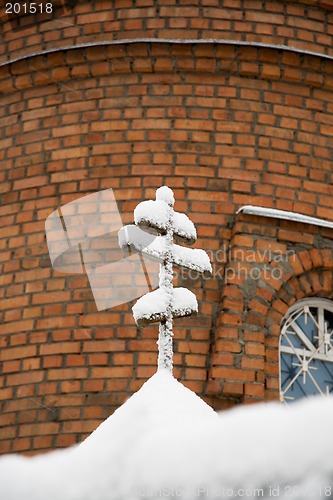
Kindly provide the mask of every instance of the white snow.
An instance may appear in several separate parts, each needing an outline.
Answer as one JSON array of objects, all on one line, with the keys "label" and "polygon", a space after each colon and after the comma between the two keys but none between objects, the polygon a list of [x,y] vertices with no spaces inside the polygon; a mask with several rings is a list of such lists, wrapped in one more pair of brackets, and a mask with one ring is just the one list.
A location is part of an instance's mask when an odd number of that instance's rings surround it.
[{"label": "white snow", "polygon": [[150,318],[155,314],[159,316],[165,314],[167,306],[168,298],[166,293],[160,288],[155,290],[144,295],[140,298],[132,308],[134,318],[136,322],[140,319],[145,318]]},{"label": "white snow", "polygon": [[252,215],[256,215],[265,217],[281,219],[304,223],[307,224],[315,225],[324,227],[333,228],[333,222],[331,222],[326,220],[304,215],[296,212],[285,211],[281,210],[256,206],[246,205],[237,210],[237,214],[241,212]]},{"label": "white snow", "polygon": [[[170,207],[173,207],[174,201],[173,191],[165,185],[156,190],[156,200],[149,200],[141,202],[137,205],[134,211],[134,220],[136,225],[144,227],[151,227],[163,233],[167,232],[169,212]],[[172,230],[175,237],[189,244],[194,243],[197,238],[196,227],[186,214],[178,212],[172,210]],[[120,234],[119,239],[120,246],[124,246],[124,242],[126,238],[125,234]],[[127,242],[129,240],[127,234]]]},{"label": "white snow", "polygon": [[[119,245],[122,249],[129,245],[133,249],[141,252],[161,261],[165,258],[166,247],[165,236],[156,236],[146,232],[134,225],[126,225],[118,231],[118,239]],[[173,259],[173,263],[179,266],[198,271],[199,272],[204,272],[211,273],[212,269],[208,255],[203,249],[194,249],[173,244],[172,251]]]},{"label": "white snow", "polygon": [[[159,288],[142,296],[132,308],[134,318],[137,324],[144,324],[164,319],[167,311],[168,301],[168,295],[164,288]],[[196,297],[194,293],[184,287],[173,288],[172,294],[173,296],[172,303],[172,310],[174,317],[185,316],[198,312],[198,306]]]},{"label": "white snow", "polygon": [[160,200],[165,202],[172,206],[174,205],[175,200],[173,191],[167,186],[162,186],[156,190],[156,200]]},{"label": "white snow", "polygon": [[153,227],[164,232],[166,231],[167,227],[169,209],[168,204],[163,201],[157,200],[155,201],[151,200],[147,200],[142,202],[138,204],[134,211],[134,216],[135,224],[140,225]]},{"label": "white snow", "polygon": [[0,460],[0,497],[4,500],[127,500],[177,498],[184,500],[232,498],[263,498],[267,500],[275,497],[302,500],[317,500],[329,497],[333,484],[333,434],[330,429],[333,418],[333,398],[318,397],[306,399],[288,406],[277,403],[267,403],[242,407],[217,414],[192,392],[180,384],[165,370],[161,370],[80,445],[32,458],[16,456],[3,456]]},{"label": "white snow", "polygon": [[[160,199],[155,201],[151,200],[144,201],[138,204],[134,211],[134,215],[135,225],[152,227],[164,233],[167,229],[168,215],[168,209],[169,205],[163,200]],[[188,243],[194,243],[197,237],[196,229],[193,223],[186,214],[174,211],[173,216],[174,235],[179,238],[186,241]]]},{"label": "white snow", "polygon": [[197,238],[196,228],[193,223],[186,214],[174,211],[173,223],[174,229],[174,234],[189,244],[194,243]]},{"label": "white snow", "polygon": [[178,311],[182,309],[186,310],[187,309],[197,309],[197,302],[195,294],[189,290],[185,288],[181,287],[177,287],[173,289],[173,309]]},{"label": "white snow", "polygon": [[205,251],[201,249],[193,249],[174,244],[173,247],[173,260],[175,264],[191,269],[195,270],[199,272],[203,272],[212,273],[212,269],[209,257]]},{"label": "white snow", "polygon": [[157,236],[144,231],[139,227],[135,225],[128,225],[121,228],[118,232],[118,242],[120,247],[124,249],[127,246],[131,247],[134,250],[143,251],[149,255],[153,256],[157,258],[162,258],[165,256],[163,254],[165,250],[165,238],[161,236]]}]

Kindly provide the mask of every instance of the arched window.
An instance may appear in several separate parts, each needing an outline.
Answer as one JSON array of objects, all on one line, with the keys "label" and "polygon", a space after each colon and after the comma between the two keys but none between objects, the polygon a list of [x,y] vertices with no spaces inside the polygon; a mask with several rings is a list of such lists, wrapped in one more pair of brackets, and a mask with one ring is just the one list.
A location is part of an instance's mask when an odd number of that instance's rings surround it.
[{"label": "arched window", "polygon": [[325,299],[313,298],[301,300],[291,307],[283,320],[280,341],[280,390],[281,400],[287,402],[299,399],[303,397],[317,394],[326,395],[333,392],[333,302]]}]

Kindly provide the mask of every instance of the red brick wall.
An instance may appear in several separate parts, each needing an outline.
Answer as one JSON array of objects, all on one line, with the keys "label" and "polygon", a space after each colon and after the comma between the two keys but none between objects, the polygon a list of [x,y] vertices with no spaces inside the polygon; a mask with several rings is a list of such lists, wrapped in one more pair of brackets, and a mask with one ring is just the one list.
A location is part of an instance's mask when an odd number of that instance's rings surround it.
[{"label": "red brick wall", "polygon": [[[222,39],[265,43],[288,46],[333,55],[333,0],[296,0],[290,1],[242,0],[145,0],[103,0],[94,2],[78,1],[75,7],[67,9],[67,14],[47,23],[31,25],[35,18],[22,20],[30,27],[23,31],[12,31],[12,25],[8,23],[4,5],[0,10],[0,18],[4,22],[0,56],[2,61],[42,50],[62,47],[75,44],[115,40],[144,38],[203,39]],[[54,10],[59,16],[61,0],[53,0]]]},{"label": "red brick wall", "polygon": [[[157,326],[137,330],[128,304],[98,313],[85,275],[63,275],[52,270],[45,241],[44,220],[55,208],[86,194],[107,188],[113,188],[124,223],[132,222],[135,205],[143,199],[154,197],[154,190],[165,182],[175,190],[177,210],[187,212],[199,230],[196,247],[210,251],[214,267],[213,279],[179,279],[196,293],[200,304],[199,317],[175,321],[175,375],[218,409],[240,402],[278,397],[278,347],[279,323],[287,308],[300,297],[312,295],[330,296],[332,234],[328,230],[235,214],[240,205],[249,204],[294,211],[332,220],[331,158],[332,154],[333,61],[281,50],[213,44],[148,43],[109,45],[58,51],[45,56],[35,56],[0,67],[0,362],[0,452],[41,450],[64,446],[83,439],[156,370]],[[240,4],[214,1],[181,7],[161,0],[159,16],[148,0],[133,8],[131,2],[117,2],[106,12],[106,2],[94,2],[96,12],[89,13],[92,3],[83,2],[75,8],[74,25],[60,30],[56,22],[14,33],[6,26],[1,49],[15,57],[38,50],[85,42],[125,38],[148,37],[229,38],[286,44],[329,53],[331,13],[314,3],[248,2],[254,10],[241,9]],[[246,252],[263,253],[267,247],[295,251],[278,283],[268,280],[249,285],[241,274],[224,284],[224,264],[228,269],[239,260],[249,266]],[[302,19],[302,26],[290,28],[292,20]],[[312,38],[305,41],[300,32],[312,33]],[[235,259],[228,249],[243,251]]]}]

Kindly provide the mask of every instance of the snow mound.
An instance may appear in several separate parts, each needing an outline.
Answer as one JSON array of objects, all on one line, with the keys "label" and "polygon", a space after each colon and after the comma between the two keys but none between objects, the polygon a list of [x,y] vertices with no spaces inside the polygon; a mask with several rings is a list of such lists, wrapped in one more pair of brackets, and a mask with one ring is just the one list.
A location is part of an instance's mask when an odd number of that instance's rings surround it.
[{"label": "snow mound", "polygon": [[[159,322],[165,320],[168,303],[168,295],[165,289],[159,288],[142,296],[132,308],[134,318],[138,326],[144,326],[154,322]],[[192,315],[198,312],[198,305],[196,297],[194,293],[187,289],[182,287],[173,288],[173,303],[172,307],[173,317],[180,317]]]},{"label": "snow mound", "polygon": [[[198,425],[206,422],[207,426],[218,419],[217,414],[199,397],[180,383],[166,370],[160,370],[147,381],[138,392],[131,397],[104,422],[81,444],[69,448],[30,458],[14,455],[0,457],[0,500],[135,500],[143,497],[138,490],[137,475],[135,471],[138,467],[137,460],[141,461],[140,454],[144,451],[146,438],[154,429],[185,428],[191,424]],[[170,450],[168,446],[160,452],[169,454]],[[158,443],[154,455],[159,448]]]},{"label": "snow mound", "polygon": [[190,422],[202,423],[202,419],[217,420],[217,413],[199,397],[192,391],[179,382],[166,370],[159,370],[143,385],[139,391],[134,394],[104,422],[80,445],[80,450],[84,447],[90,446],[94,447],[97,439],[113,438],[113,431],[116,425],[126,429],[125,423],[129,419],[132,424],[143,422],[145,426],[151,428],[155,425],[162,428],[171,423],[176,424],[182,424],[186,425]]},{"label": "snow mound", "polygon": [[173,191],[167,186],[162,186],[156,190],[156,200],[160,200],[165,202],[172,206],[174,205],[175,200]]},{"label": "snow mound", "polygon": [[184,500],[233,498],[270,499],[276,497],[297,500],[318,500],[330,496],[333,489],[333,434],[330,429],[333,418],[333,398],[310,398],[286,407],[279,403],[261,404],[238,408],[218,415],[198,397],[179,383],[166,370],[161,370],[80,445],[32,458],[5,456],[0,459],[0,499],[5,500],[127,500],[178,498]]}]

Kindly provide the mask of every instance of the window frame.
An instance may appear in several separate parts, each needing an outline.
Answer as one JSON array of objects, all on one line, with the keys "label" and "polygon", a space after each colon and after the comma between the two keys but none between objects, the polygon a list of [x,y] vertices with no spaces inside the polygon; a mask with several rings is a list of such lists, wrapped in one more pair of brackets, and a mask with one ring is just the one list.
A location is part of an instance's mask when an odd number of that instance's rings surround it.
[{"label": "window frame", "polygon": [[[288,391],[292,383],[289,385],[288,389],[283,392],[282,389],[282,353],[293,355],[292,347],[282,346],[283,333],[288,327],[288,320],[298,311],[302,314],[307,306],[309,308],[314,307],[318,310],[318,321],[317,326],[322,343],[317,349],[321,350],[318,352],[314,351],[312,358],[321,361],[331,363],[333,364],[333,344],[330,350],[326,354],[324,339],[325,332],[324,315],[325,311],[330,311],[333,315],[333,301],[327,298],[315,297],[309,297],[298,301],[290,307],[282,319],[281,324],[279,340],[279,389],[280,401],[285,402],[288,397],[285,398],[284,393]],[[308,345],[309,349],[302,349],[304,355],[304,359],[306,361],[305,350],[308,352],[313,350]],[[297,350],[298,354],[301,349],[294,347],[294,356]],[[305,345],[306,343],[304,337],[298,335]],[[317,385],[319,395],[320,394],[325,395]],[[312,343],[309,339],[309,343],[313,347]]]}]

